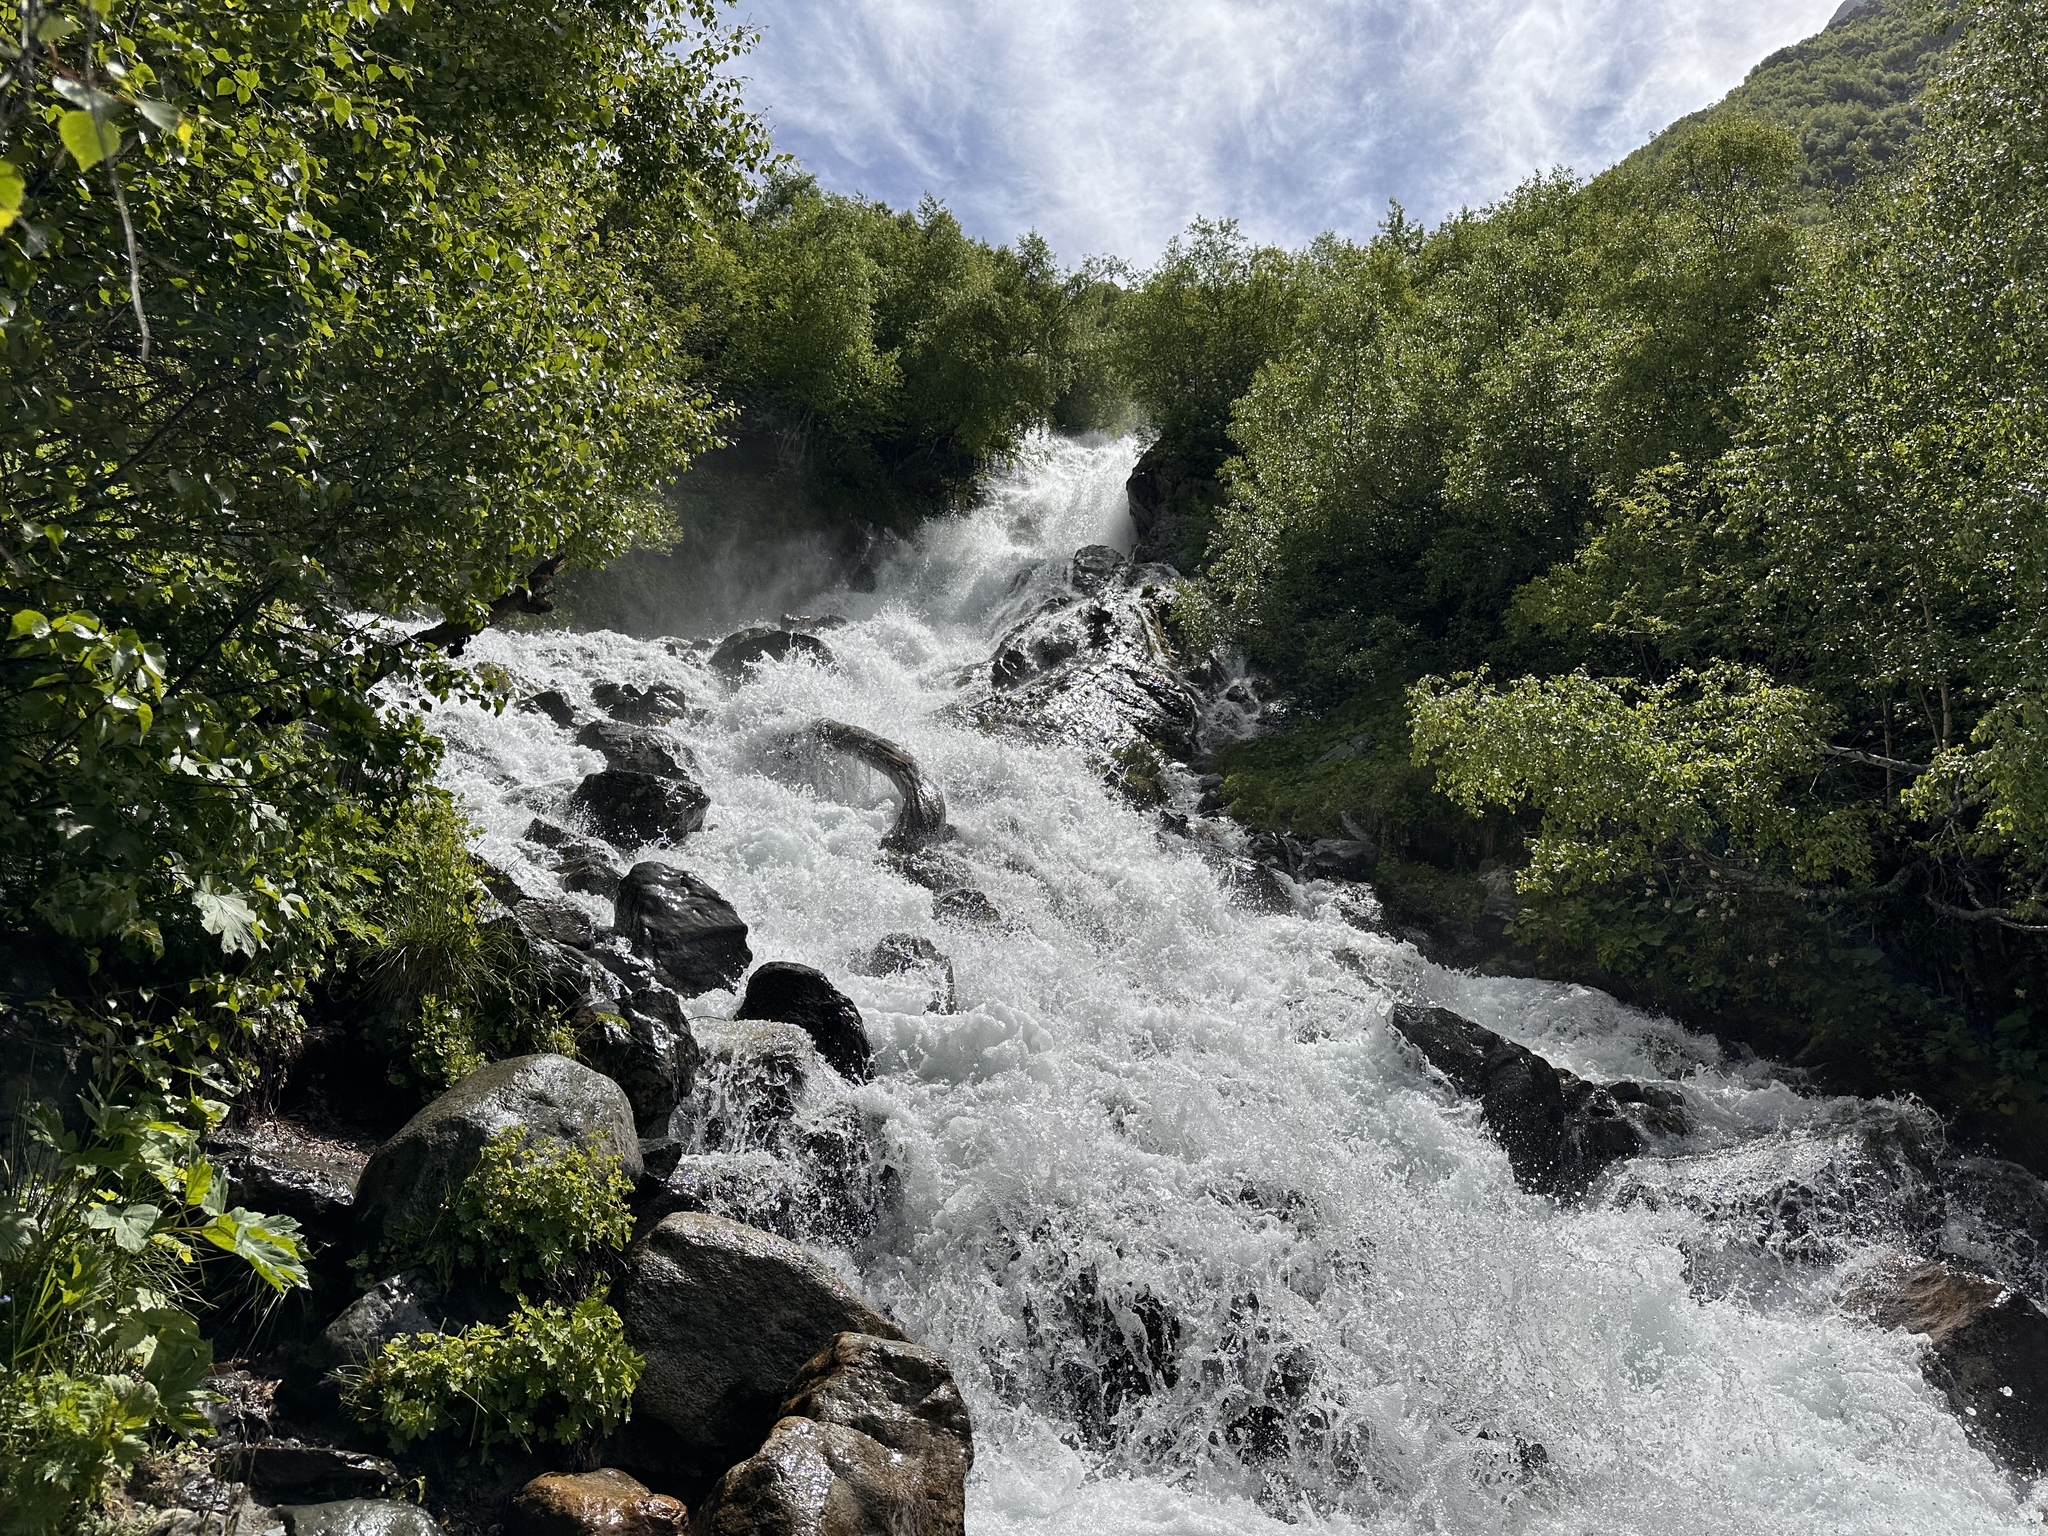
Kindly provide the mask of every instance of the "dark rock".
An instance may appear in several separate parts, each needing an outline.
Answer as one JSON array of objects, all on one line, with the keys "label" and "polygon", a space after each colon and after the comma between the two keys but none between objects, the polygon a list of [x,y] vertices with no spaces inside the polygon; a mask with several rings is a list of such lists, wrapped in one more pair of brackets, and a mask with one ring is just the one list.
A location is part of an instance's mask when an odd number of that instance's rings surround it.
[{"label": "dark rock", "polygon": [[431,1228],[491,1137],[508,1129],[521,1128],[529,1139],[587,1146],[618,1156],[626,1178],[637,1181],[643,1171],[631,1106],[619,1085],[587,1067],[559,1055],[534,1055],[501,1061],[478,1069],[424,1108],[372,1156],[357,1186],[357,1225],[365,1251],[376,1252],[385,1241],[403,1245]]},{"label": "dark rock", "polygon": [[608,721],[594,721],[584,726],[575,736],[578,745],[600,752],[609,767],[664,778],[694,780],[697,769],[694,754],[686,747],[673,742],[663,733],[651,727]]},{"label": "dark rock", "polygon": [[1073,556],[1069,570],[1069,582],[1078,591],[1086,595],[1094,595],[1121,580],[1128,568],[1128,563],[1122,555],[1109,546],[1091,545],[1078,550]]},{"label": "dark rock", "polygon": [[1484,1118],[1508,1156],[1518,1183],[1526,1189],[1564,1199],[1578,1198],[1606,1166],[1646,1150],[1648,1138],[1624,1116],[1610,1091],[1561,1071],[1527,1049],[1445,1009],[1401,1004],[1395,1008],[1390,1024],[1459,1089],[1480,1099]]},{"label": "dark rock", "polygon": [[622,878],[614,853],[608,846],[590,839],[576,838],[565,842],[558,847],[555,867],[558,882],[564,891],[597,895],[608,900],[616,899]]},{"label": "dark rock", "polygon": [[680,1212],[663,1218],[630,1249],[615,1297],[630,1343],[647,1361],[633,1401],[635,1414],[670,1431],[678,1453],[707,1475],[730,1465],[759,1446],[773,1424],[789,1380],[839,1333],[853,1332],[900,1340],[903,1333],[849,1288],[820,1258],[790,1241],[713,1216]]},{"label": "dark rock", "polygon": [[574,949],[588,949],[595,940],[595,925],[588,912],[575,904],[539,899],[525,899],[511,907],[512,917],[528,935]]},{"label": "dark rock", "polygon": [[641,687],[613,682],[602,682],[593,687],[593,698],[597,705],[619,720],[642,725],[661,724],[683,717],[687,708],[686,698],[680,689],[664,684]]},{"label": "dark rock", "polygon": [[843,615],[827,614],[823,615],[784,615],[781,624],[782,628],[795,632],[829,632],[846,627],[851,621]]},{"label": "dark rock", "polygon": [[934,918],[968,924],[995,924],[1001,922],[1001,915],[984,893],[971,888],[961,887],[942,893],[933,900]]},{"label": "dark rock", "polygon": [[677,777],[662,777],[630,770],[609,768],[586,777],[571,797],[571,804],[583,812],[600,834],[614,841],[631,844],[659,841],[679,841],[701,828],[710,803],[708,795],[693,780]]},{"label": "dark rock", "polygon": [[685,998],[736,985],[753,960],[747,941],[747,925],[714,889],[684,871],[655,862],[636,864],[621,883],[616,899],[615,924],[637,954],[644,956],[655,968],[663,982]]},{"label": "dark rock", "polygon": [[957,1007],[957,986],[951,959],[930,940],[918,935],[900,932],[884,935],[863,965],[862,974],[875,977],[884,977],[928,970],[943,978],[943,983],[934,987],[931,1010],[951,1014]]},{"label": "dark rock", "polygon": [[557,848],[575,840],[574,835],[566,829],[540,818],[533,818],[523,834],[524,840],[549,848]]},{"label": "dark rock", "polygon": [[231,1203],[251,1209],[293,1218],[319,1245],[345,1245],[351,1235],[355,1189],[367,1158],[358,1150],[315,1137],[284,1121],[218,1132],[211,1144],[215,1160],[228,1175]]},{"label": "dark rock", "polygon": [[282,1507],[278,1512],[283,1517],[288,1536],[441,1536],[441,1527],[422,1509],[415,1505],[385,1500],[354,1499],[336,1502]]},{"label": "dark rock", "polygon": [[331,1366],[352,1366],[364,1363],[378,1356],[387,1344],[417,1334],[433,1334],[448,1331],[452,1311],[433,1279],[423,1270],[413,1269],[382,1280],[351,1303],[321,1332],[321,1347]]},{"label": "dark rock", "polygon": [[1297,879],[1303,876],[1307,850],[1300,840],[1286,833],[1272,832],[1257,832],[1247,838],[1245,848],[1250,857],[1263,864]]},{"label": "dark rock", "polygon": [[945,1361],[929,1349],[893,1340],[843,1332],[799,1372],[782,1403],[782,1416],[761,1451],[726,1473],[698,1513],[696,1531],[722,1536],[764,1536],[770,1532],[814,1532],[818,1536],[863,1536],[875,1532],[913,1532],[920,1536],[965,1536],[965,1481],[974,1459],[968,1413]]},{"label": "dark rock", "polygon": [[621,1004],[616,1015],[597,1018],[579,1037],[578,1046],[585,1061],[620,1085],[631,1104],[639,1131],[646,1137],[663,1134],[676,1103],[691,1090],[701,1053],[678,999],[672,991],[648,989],[636,993]]},{"label": "dark rock", "polygon": [[1861,1286],[1849,1302],[1884,1327],[1927,1336],[1929,1346],[1921,1365],[1930,1383],[1945,1394],[1972,1439],[2020,1475],[2031,1478],[2048,1472],[2048,1316],[2018,1290],[1940,1262],[1894,1267]]},{"label": "dark rock", "polygon": [[504,1526],[506,1536],[689,1536],[689,1513],[680,1501],[654,1492],[616,1467],[585,1473],[548,1473],[529,1482],[510,1504]]},{"label": "dark rock", "polygon": [[968,861],[938,843],[905,852],[885,851],[882,863],[906,879],[936,893],[953,889],[971,883],[976,872]]},{"label": "dark rock", "polygon": [[1311,844],[1302,860],[1301,871],[1310,878],[1359,882],[1367,881],[1376,869],[1378,853],[1375,845],[1369,840],[1341,840],[1323,839]]},{"label": "dark rock", "polygon": [[562,728],[568,728],[574,723],[577,712],[570,700],[558,690],[550,689],[520,701],[519,708],[525,711],[543,715]]},{"label": "dark rock", "polygon": [[365,1453],[287,1440],[268,1440],[226,1448],[216,1458],[216,1471],[224,1478],[249,1484],[258,1498],[271,1503],[318,1503],[333,1500],[375,1499],[400,1487],[403,1480],[393,1462]]},{"label": "dark rock", "polygon": [[916,761],[906,750],[864,729],[829,720],[817,721],[811,733],[824,747],[846,754],[885,776],[898,793],[901,804],[896,822],[882,844],[885,848],[908,852],[951,835],[943,794],[924,775]]},{"label": "dark rock", "polygon": [[796,655],[824,666],[832,665],[835,659],[830,649],[814,635],[770,626],[757,626],[742,630],[728,637],[713,651],[708,663],[713,672],[734,685],[744,681],[747,669],[766,661],[780,661]]},{"label": "dark rock", "polygon": [[[681,1142],[672,1136],[642,1136],[640,1143],[645,1179],[665,1183],[676,1171],[679,1163],[686,1150]],[[675,1208],[695,1209],[699,1207],[679,1206]]]},{"label": "dark rock", "polygon": [[811,1037],[824,1060],[849,1081],[862,1082],[871,1078],[871,1048],[857,1007],[818,970],[788,962],[766,962],[749,979],[738,1018],[793,1023]]},{"label": "dark rock", "polygon": [[1206,454],[1164,437],[1152,444],[1140,457],[1126,483],[1127,506],[1139,536],[1133,558],[1138,561],[1163,561],[1188,570],[1199,566],[1216,507],[1222,502],[1223,489],[1215,474],[1224,453]]}]

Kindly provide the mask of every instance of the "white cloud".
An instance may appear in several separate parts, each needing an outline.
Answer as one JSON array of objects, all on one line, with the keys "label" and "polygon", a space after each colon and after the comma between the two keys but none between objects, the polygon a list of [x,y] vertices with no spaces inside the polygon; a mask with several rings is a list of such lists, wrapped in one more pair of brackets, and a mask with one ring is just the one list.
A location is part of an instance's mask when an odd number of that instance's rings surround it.
[{"label": "white cloud", "polygon": [[909,206],[928,191],[946,201],[973,233],[999,241],[1034,226],[1068,259],[1099,251],[1145,264],[1193,215],[1237,216],[1256,237],[1298,245],[1324,228],[1369,233],[1393,197],[1428,220],[1496,196],[1533,172],[1563,163],[1589,173],[1619,158],[1671,120],[1718,98],[1769,51],[1820,30],[1839,0],[743,0],[742,14],[764,32],[761,47],[741,67],[779,142],[830,186]]}]

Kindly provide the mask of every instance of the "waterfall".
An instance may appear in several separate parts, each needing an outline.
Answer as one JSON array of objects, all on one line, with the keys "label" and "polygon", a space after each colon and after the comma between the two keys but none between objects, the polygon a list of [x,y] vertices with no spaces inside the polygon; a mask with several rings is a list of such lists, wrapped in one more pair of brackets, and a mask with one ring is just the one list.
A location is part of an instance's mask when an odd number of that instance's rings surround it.
[{"label": "waterfall", "polygon": [[[976,728],[965,708],[1002,633],[1066,588],[1068,557],[1084,544],[1132,545],[1122,492],[1135,447],[1040,440],[969,511],[932,523],[878,575],[875,590],[822,596],[832,667],[796,652],[727,687],[690,642],[559,632],[485,635],[468,658],[504,669],[522,695],[553,688],[580,704],[604,681],[680,688],[692,710],[680,726],[713,802],[703,829],[658,856],[708,881],[751,923],[754,957],[819,967],[858,1004],[877,1052],[875,1080],[844,1090],[867,1124],[885,1198],[879,1223],[829,1256],[915,1336],[949,1355],[976,1417],[970,1524],[981,1536],[1278,1531],[1632,1533],[1981,1533],[2037,1529],[2039,1508],[1980,1452],[1917,1367],[1914,1340],[1857,1322],[1838,1302],[1859,1268],[1942,1218],[1914,1207],[1940,1127],[1915,1106],[1799,1094],[1779,1072],[1583,987],[1451,973],[1352,921],[1328,887],[1306,887],[1292,911],[1257,912],[1236,901],[1202,846],[1106,788],[1086,740],[1022,741]],[[1691,1124],[1566,1208],[1521,1191],[1477,1115],[1386,1024],[1397,998],[1448,1006],[1588,1078],[1675,1081]],[[450,746],[442,778],[482,829],[484,856],[543,891],[554,877],[525,832],[603,761],[543,714],[452,705],[432,716]],[[945,846],[1001,915],[998,923],[935,920],[931,894],[883,856],[897,801],[883,778],[849,761],[791,759],[786,742],[821,717],[864,728],[908,749],[943,793],[957,836]],[[951,958],[958,995],[941,1014],[927,977],[858,975],[857,965],[893,930],[926,935]],[[731,1017],[737,995],[698,997],[693,1014]],[[1781,1212],[1791,1188],[1818,1193],[1792,1222]],[[602,923],[609,903],[573,894]]]}]

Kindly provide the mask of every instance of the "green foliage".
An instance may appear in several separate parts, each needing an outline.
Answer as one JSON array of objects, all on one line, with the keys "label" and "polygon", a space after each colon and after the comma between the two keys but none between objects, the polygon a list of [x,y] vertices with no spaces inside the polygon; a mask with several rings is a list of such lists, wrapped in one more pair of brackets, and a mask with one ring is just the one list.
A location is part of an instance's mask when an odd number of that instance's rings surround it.
[{"label": "green foliage", "polygon": [[493,1279],[511,1292],[530,1280],[554,1291],[588,1278],[591,1262],[607,1251],[624,1250],[634,1224],[626,1206],[632,1190],[614,1155],[553,1143],[533,1144],[516,1128],[494,1136],[454,1195],[442,1220],[422,1241],[417,1258],[445,1285],[462,1279]]},{"label": "green foliage", "polygon": [[822,193],[808,176],[772,178],[747,212],[666,245],[658,261],[662,292],[722,394],[750,408],[756,426],[774,433],[783,464],[832,500],[896,523],[951,504],[986,463],[1015,451],[1025,430],[1082,409],[1079,397],[1098,395],[1083,374],[1101,326],[1102,284],[1087,272],[1062,276],[1046,243],[1033,234],[1008,247],[991,247],[966,236],[950,212],[929,199],[912,214],[862,199]]},{"label": "green foliage", "polygon": [[1745,81],[1714,107],[1679,121],[1631,158],[1631,163],[1654,163],[1701,122],[1722,115],[1750,116],[1796,135],[1802,154],[1800,181],[1805,198],[1819,211],[1857,182],[1899,163],[1924,123],[1921,97],[1955,36],[1946,9],[1916,0],[1870,0],[1862,8],[1806,41],[1776,52],[1755,67]]},{"label": "green foliage", "polygon": [[478,1324],[452,1336],[420,1335],[392,1343],[344,1388],[344,1403],[360,1422],[384,1433],[397,1453],[433,1437],[456,1438],[488,1460],[497,1445],[584,1444],[604,1437],[624,1421],[645,1362],[626,1342],[620,1315],[597,1293],[570,1307],[521,1301],[505,1326]]},{"label": "green foliage", "polygon": [[1259,368],[1286,345],[1295,321],[1294,262],[1286,253],[1272,247],[1253,247],[1232,220],[1197,220],[1167,246],[1159,262],[1118,306],[1111,321],[1110,356],[1115,375],[1163,439],[1220,460],[1227,447],[1223,434],[1233,403],[1245,392]]},{"label": "green foliage", "polygon": [[398,810],[389,830],[369,852],[369,873],[378,891],[347,960],[360,979],[353,992],[376,1018],[397,1080],[429,1093],[441,1091],[488,1061],[545,1051],[573,1055],[573,1033],[544,976],[538,975],[516,926],[483,888],[469,844],[475,832],[446,794],[429,788]]},{"label": "green foliage", "polygon": [[1425,234],[1396,213],[1367,247],[1323,239],[1300,264],[1301,320],[1294,344],[1262,370],[1232,420],[1240,455],[1225,468],[1233,497],[1220,516],[1214,576],[1252,654],[1325,701],[1396,690],[1422,673],[1487,661],[1504,636],[1500,619],[1515,588],[1574,551],[1612,496],[1667,460],[1712,457],[1730,442],[1738,413],[1729,391],[1746,373],[1759,325],[1797,247],[1776,206],[1794,157],[1782,135],[1740,118],[1703,126],[1652,175],[1611,176],[1583,187],[1559,176],[1531,182],[1499,206]]},{"label": "green foliage", "polygon": [[[69,1530],[95,1501],[103,1484],[166,1435],[205,1433],[203,1384],[213,1358],[194,1315],[197,1267],[208,1260],[237,1261],[261,1288],[277,1293],[306,1283],[298,1233],[293,1222],[227,1206],[225,1177],[198,1152],[198,1130],[169,1116],[179,1107],[159,1102],[153,1114],[102,1106],[84,1136],[47,1127],[0,1162],[0,1378],[0,1525],[11,1531]],[[188,1121],[209,1125],[225,1107],[205,1102],[183,1106]]]}]

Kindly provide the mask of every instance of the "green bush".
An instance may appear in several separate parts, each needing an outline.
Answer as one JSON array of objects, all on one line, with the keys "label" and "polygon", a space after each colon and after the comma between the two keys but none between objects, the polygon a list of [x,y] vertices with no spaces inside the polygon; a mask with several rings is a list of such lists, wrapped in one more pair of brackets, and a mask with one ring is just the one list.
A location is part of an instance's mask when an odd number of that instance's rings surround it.
[{"label": "green bush", "polygon": [[160,1102],[148,1111],[100,1109],[84,1137],[48,1128],[0,1158],[0,1487],[0,1530],[22,1533],[75,1530],[107,1482],[164,1437],[206,1432],[204,1382],[213,1358],[193,1316],[201,1256],[242,1260],[261,1283],[278,1292],[305,1283],[295,1224],[227,1206],[225,1179],[198,1154],[198,1133],[169,1119]]},{"label": "green bush", "polygon": [[491,1278],[513,1292],[529,1280],[554,1289],[586,1278],[592,1260],[606,1250],[623,1250],[634,1225],[626,1204],[631,1188],[615,1156],[589,1149],[552,1143],[527,1143],[521,1130],[511,1129],[494,1136],[456,1192],[440,1224],[422,1241],[416,1258],[446,1286],[458,1276]]},{"label": "green bush", "polygon": [[468,847],[475,831],[446,793],[428,789],[403,808],[377,850],[373,873],[380,889],[375,924],[364,923],[353,967],[393,1062],[394,1079],[425,1092],[439,1092],[489,1061],[544,1051],[573,1055],[573,1030],[532,965],[514,923],[489,918],[494,906]]},{"label": "green bush", "polygon": [[569,1310],[553,1303],[534,1305],[522,1300],[505,1326],[479,1324],[452,1336],[419,1335],[387,1345],[382,1354],[344,1386],[344,1404],[361,1423],[383,1431],[395,1452],[435,1436],[458,1437],[488,1460],[493,1447],[510,1443],[529,1449],[536,1441],[568,1445],[606,1435],[624,1421],[645,1361],[627,1345],[620,1316],[598,1292]]}]

